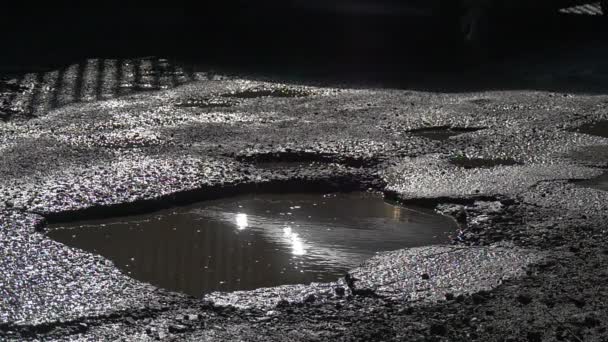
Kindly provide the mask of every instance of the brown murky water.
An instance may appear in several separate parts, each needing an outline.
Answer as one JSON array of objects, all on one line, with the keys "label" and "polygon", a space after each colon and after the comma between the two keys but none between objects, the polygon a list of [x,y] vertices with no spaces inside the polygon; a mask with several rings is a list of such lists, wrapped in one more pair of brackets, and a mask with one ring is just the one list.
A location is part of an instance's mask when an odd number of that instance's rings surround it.
[{"label": "brown murky water", "polygon": [[409,247],[449,242],[449,234],[455,232],[457,226],[453,220],[428,210],[396,206],[385,202],[381,195],[370,193],[302,194],[268,194],[248,195],[205,202],[146,215],[76,223],[51,227],[48,235],[53,239],[71,246],[103,255],[132,277],[164,288],[197,296],[214,291],[245,290],[284,284],[307,283],[318,281],[333,281],[377,252]]}]

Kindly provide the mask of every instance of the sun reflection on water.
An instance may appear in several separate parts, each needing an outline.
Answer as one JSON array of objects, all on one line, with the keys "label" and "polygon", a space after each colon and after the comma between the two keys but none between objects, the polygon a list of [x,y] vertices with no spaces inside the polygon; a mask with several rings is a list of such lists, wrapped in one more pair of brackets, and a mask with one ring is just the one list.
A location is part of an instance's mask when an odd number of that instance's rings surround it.
[{"label": "sun reflection on water", "polygon": [[238,213],[235,218],[237,226],[239,230],[243,230],[247,228],[248,226],[248,219],[247,214],[239,213]]},{"label": "sun reflection on water", "polygon": [[292,228],[289,226],[287,226],[283,228],[283,232],[286,239],[288,240],[291,245],[292,249],[292,254],[295,255],[299,256],[307,254],[306,253],[306,252],[304,244],[302,240],[297,233],[293,232]]}]

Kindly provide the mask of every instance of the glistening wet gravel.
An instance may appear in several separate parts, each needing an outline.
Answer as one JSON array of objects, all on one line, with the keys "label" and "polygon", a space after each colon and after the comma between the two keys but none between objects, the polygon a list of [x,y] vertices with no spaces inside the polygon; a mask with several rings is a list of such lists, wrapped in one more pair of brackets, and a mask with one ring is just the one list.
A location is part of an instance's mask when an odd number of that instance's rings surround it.
[{"label": "glistening wet gravel", "polygon": [[380,194],[356,192],[352,193],[318,194],[301,193],[281,194],[253,194],[205,202],[146,215],[58,225],[51,227],[48,234],[52,239],[68,245],[105,256],[131,277],[167,289],[197,296],[214,291],[244,290],[288,284],[333,281],[378,252],[410,247],[445,243],[449,242],[449,234],[456,231],[457,225],[453,220],[428,210],[394,205],[386,202]]}]

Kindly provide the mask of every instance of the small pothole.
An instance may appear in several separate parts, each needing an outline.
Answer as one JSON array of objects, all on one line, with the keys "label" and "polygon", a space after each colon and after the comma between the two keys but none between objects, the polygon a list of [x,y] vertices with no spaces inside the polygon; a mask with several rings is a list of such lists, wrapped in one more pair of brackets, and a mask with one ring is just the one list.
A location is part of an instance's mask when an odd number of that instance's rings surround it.
[{"label": "small pothole", "polygon": [[289,170],[311,168],[318,168],[328,163],[312,162],[292,162],[272,161],[269,162],[261,162],[255,163],[255,167],[264,170]]},{"label": "small pothole", "polygon": [[468,101],[471,103],[482,107],[488,105],[492,104],[493,102],[492,100],[484,98],[478,98],[480,99],[475,99]]},{"label": "small pothole", "polygon": [[596,122],[585,124],[573,130],[575,132],[580,133],[607,138],[608,138],[608,120],[604,120]]},{"label": "small pothole", "polygon": [[478,158],[458,157],[450,159],[450,163],[459,167],[467,169],[486,168],[493,168],[499,166],[509,166],[522,165],[522,163],[512,159],[504,158],[490,159]]},{"label": "small pothole", "polygon": [[379,251],[383,251],[449,242],[449,234],[456,231],[457,225],[453,220],[425,209],[398,206],[385,202],[381,194],[364,192],[324,194],[299,193],[285,194],[253,194],[211,201],[145,215],[50,226],[49,237],[64,244],[105,256],[131,277],[167,289],[198,296],[214,291],[245,290],[287,284],[333,281]]},{"label": "small pothole", "polygon": [[245,99],[256,98],[269,97],[288,98],[305,97],[311,95],[308,91],[283,87],[272,88],[268,87],[256,87],[252,88],[221,95],[222,97],[227,98],[241,98]]},{"label": "small pothole", "polygon": [[601,175],[595,178],[587,180],[574,182],[578,187],[590,188],[604,191],[608,191],[608,172],[606,172]]},{"label": "small pothole", "polygon": [[252,163],[259,167],[266,168],[279,168],[282,166],[301,166],[315,164],[326,164],[331,163],[340,164],[351,167],[371,167],[375,166],[381,162],[381,160],[372,156],[358,157],[360,156],[348,156],[331,153],[314,152],[302,151],[287,150],[283,151],[269,152],[262,151],[258,152],[252,151],[248,151],[241,154],[236,157],[238,161]]},{"label": "small pothole", "polygon": [[176,107],[187,108],[224,108],[231,107],[237,104],[235,101],[225,99],[217,98],[189,98],[184,100],[180,101],[175,104]]},{"label": "small pothole", "polygon": [[438,140],[440,141],[449,139],[451,137],[463,134],[465,133],[474,132],[485,129],[486,128],[480,127],[460,127],[440,126],[435,127],[430,127],[417,129],[408,131],[414,135],[421,136],[433,140]]}]

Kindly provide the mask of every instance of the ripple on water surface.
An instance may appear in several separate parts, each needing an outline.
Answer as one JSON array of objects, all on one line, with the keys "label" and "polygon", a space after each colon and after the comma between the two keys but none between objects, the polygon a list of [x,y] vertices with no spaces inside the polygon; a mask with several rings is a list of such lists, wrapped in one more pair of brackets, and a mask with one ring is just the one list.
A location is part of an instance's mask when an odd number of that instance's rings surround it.
[{"label": "ripple on water surface", "polygon": [[48,233],[51,238],[67,245],[103,255],[132,277],[166,289],[198,296],[214,291],[245,290],[285,284],[308,283],[318,281],[333,281],[377,252],[417,246],[445,243],[449,241],[448,235],[456,230],[456,223],[452,220],[428,210],[402,207],[385,202],[381,195],[372,193],[353,193],[315,194],[298,193],[294,194],[253,194],[205,202],[146,215],[55,225]]}]

